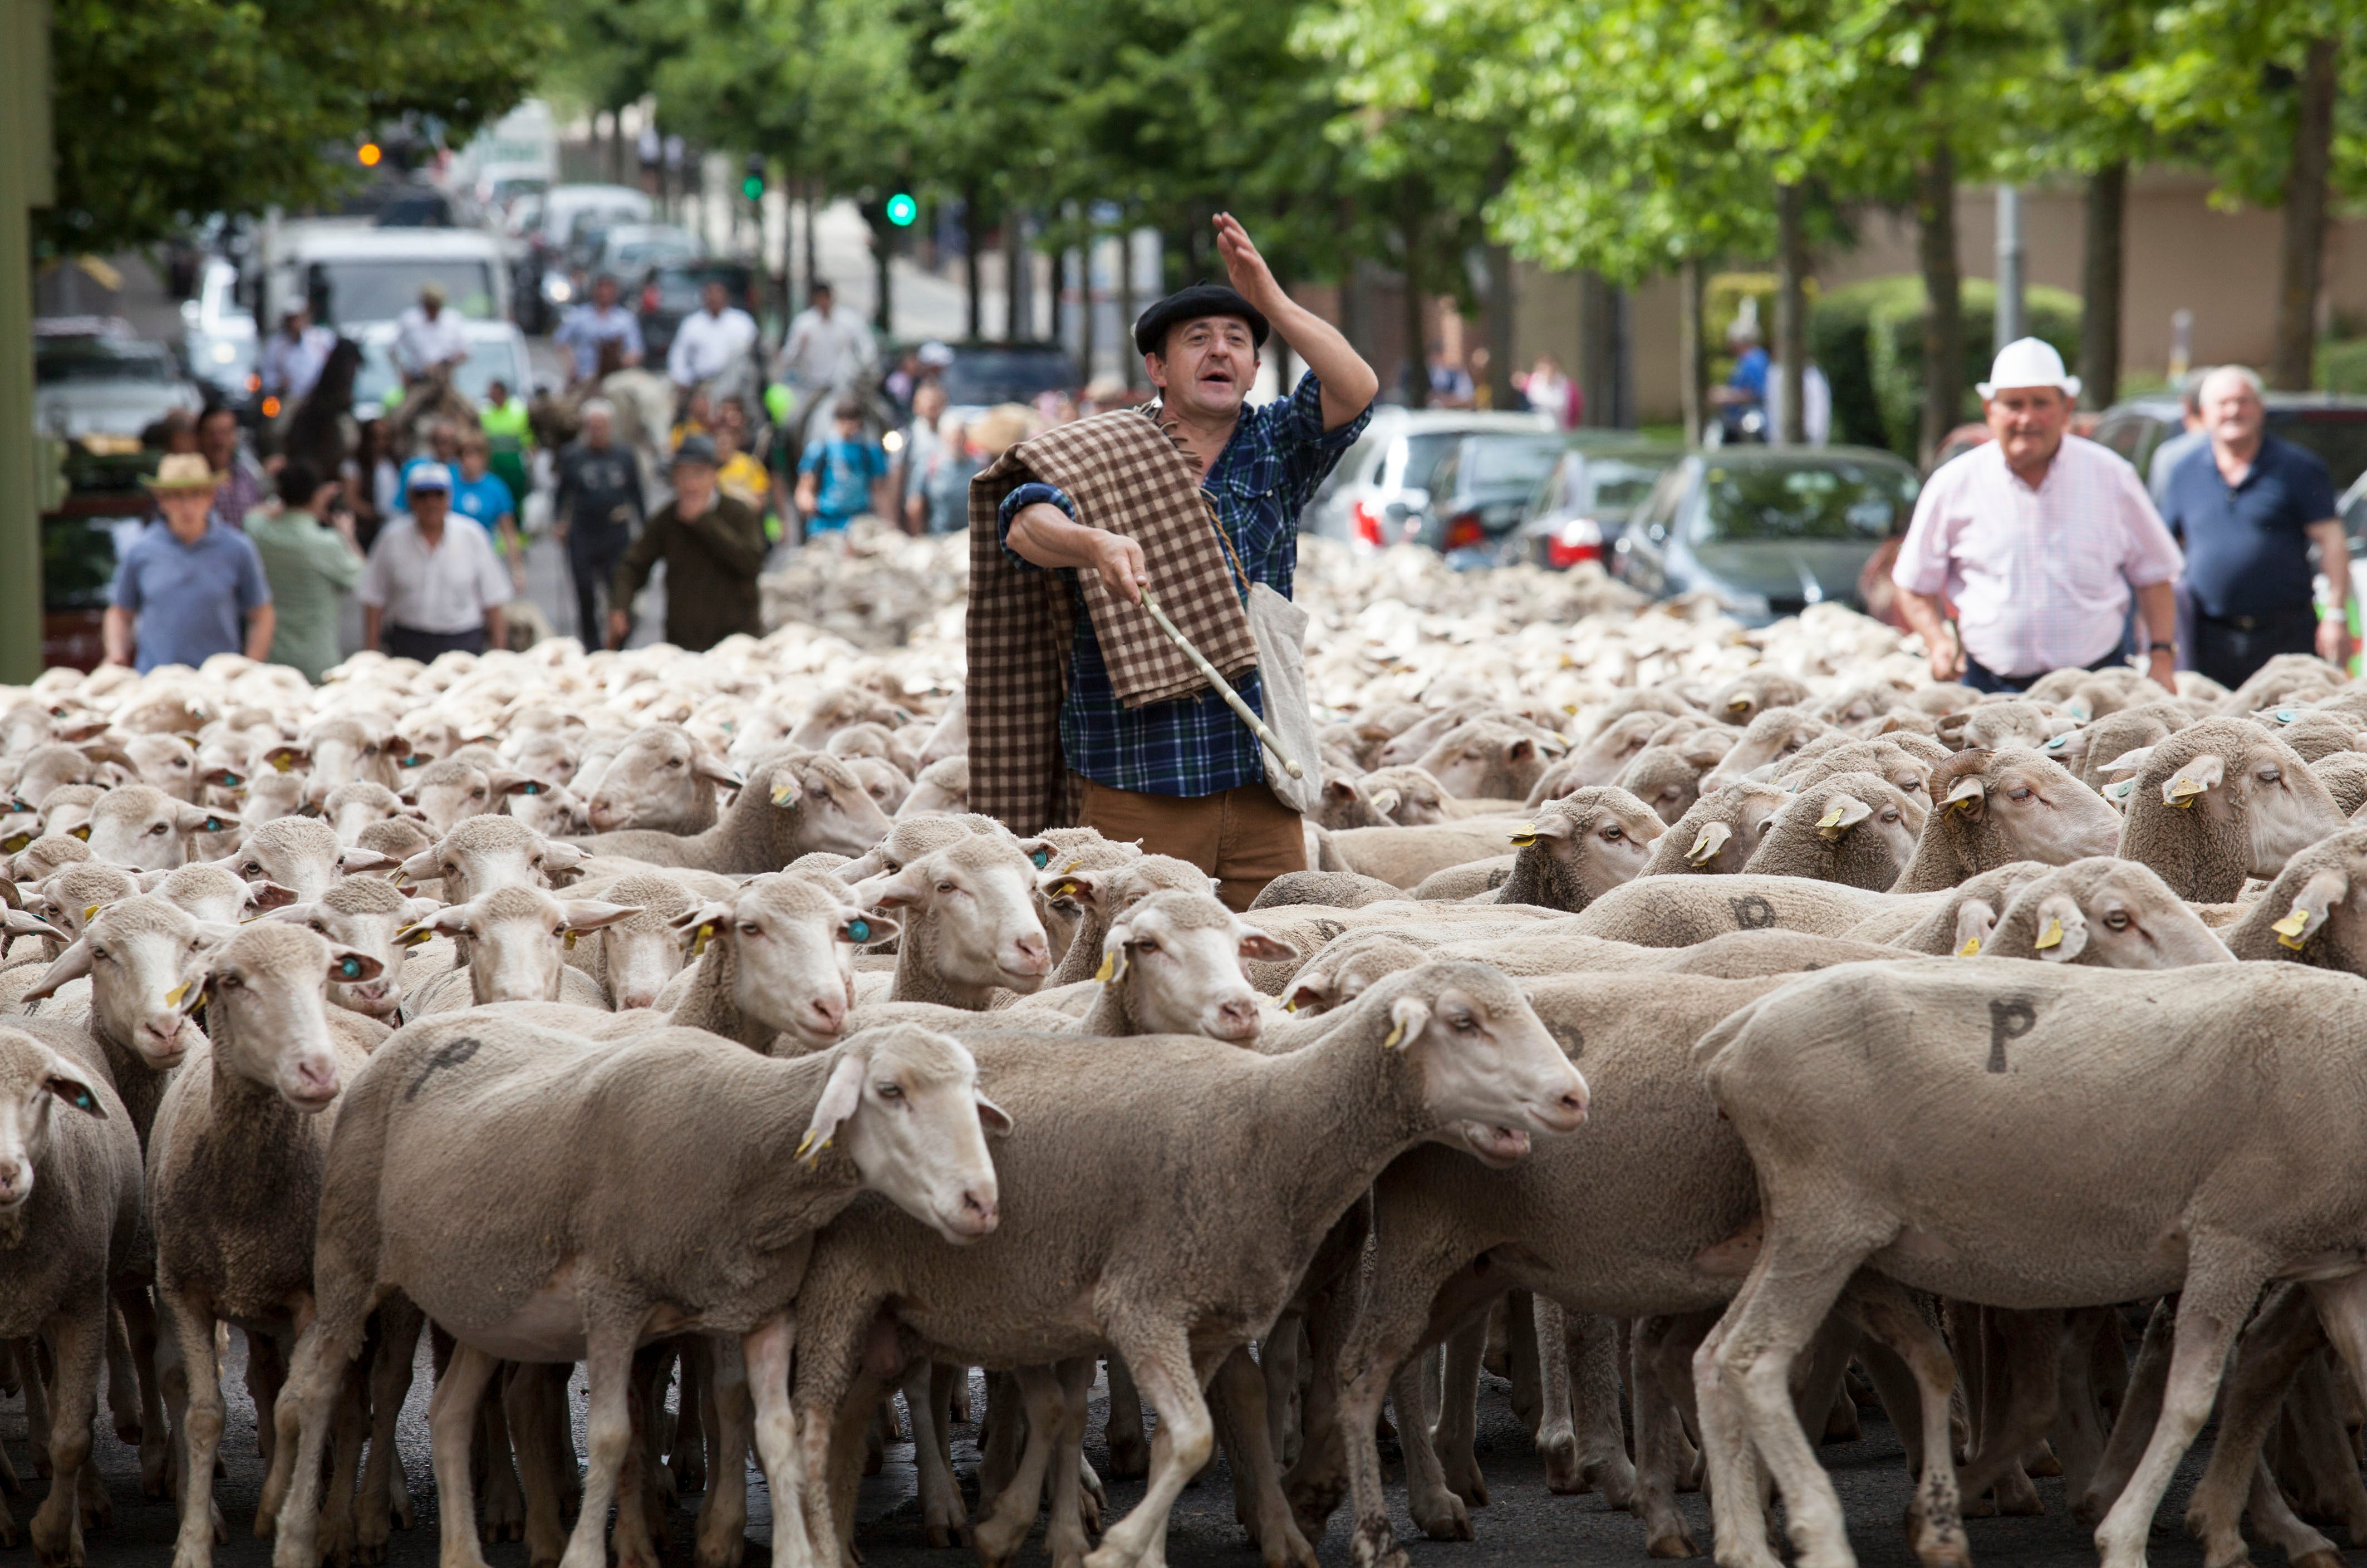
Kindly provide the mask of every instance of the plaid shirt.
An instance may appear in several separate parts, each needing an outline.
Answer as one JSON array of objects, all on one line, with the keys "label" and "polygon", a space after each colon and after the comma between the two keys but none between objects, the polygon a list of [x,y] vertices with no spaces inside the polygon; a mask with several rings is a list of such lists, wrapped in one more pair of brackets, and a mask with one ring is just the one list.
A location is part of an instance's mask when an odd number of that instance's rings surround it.
[{"label": "plaid shirt", "polygon": [[[1105,786],[1165,796],[1199,797],[1263,780],[1261,743],[1215,691],[1128,709],[1120,703],[1090,619],[1080,616],[1071,644],[1070,682],[1059,716],[1059,741],[1067,765],[1084,778]],[[1370,421],[1370,408],[1336,431],[1324,430],[1319,381],[1309,371],[1288,398],[1242,411],[1236,430],[1202,482],[1242,567],[1252,579],[1290,596],[1295,574],[1297,518],[1308,499]],[[1045,501],[1075,516],[1070,498],[1051,484],[1027,483],[1013,491],[1000,505],[999,521],[1007,558],[1026,571],[1041,570],[1009,550],[1007,536],[1012,520],[1025,505]],[[1235,689],[1263,716],[1262,687],[1254,670],[1242,677]],[[1060,569],[1073,583],[1075,570]]]}]

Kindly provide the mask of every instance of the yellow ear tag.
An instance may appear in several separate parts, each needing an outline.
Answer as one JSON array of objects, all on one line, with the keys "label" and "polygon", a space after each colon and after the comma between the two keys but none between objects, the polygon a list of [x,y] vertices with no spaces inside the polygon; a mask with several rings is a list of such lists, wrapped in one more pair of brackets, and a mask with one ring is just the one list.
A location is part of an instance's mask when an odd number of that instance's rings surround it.
[{"label": "yellow ear tag", "polygon": [[[817,1133],[810,1128],[803,1136],[793,1157],[804,1158],[816,1141]],[[810,1165],[818,1161],[820,1150],[815,1150],[812,1158],[808,1161]]]},{"label": "yellow ear tag", "polygon": [[1095,977],[1100,984],[1107,985],[1122,977],[1126,971],[1126,964],[1122,952],[1114,951],[1105,953]]},{"label": "yellow ear tag", "polygon": [[1064,875],[1047,890],[1046,897],[1055,899],[1063,897],[1080,890],[1080,885],[1073,879]]},{"label": "yellow ear tag", "polygon": [[1838,839],[1845,829],[1843,823],[1844,808],[1839,805],[1834,805],[1818,823],[1818,829],[1821,835],[1829,839]]},{"label": "yellow ear tag", "polygon": [[1715,855],[1716,847],[1711,842],[1711,836],[1705,829],[1700,833],[1687,852],[1686,858],[1689,863],[1696,865],[1704,863]]},{"label": "yellow ear tag", "polygon": [[2304,947],[2303,933],[2308,925],[2309,912],[2305,908],[2296,906],[2287,916],[2273,923],[2271,929],[2277,933],[2280,943],[2286,948],[2298,951]]},{"label": "yellow ear tag", "polygon": [[68,830],[71,836],[87,842],[91,830],[89,824],[85,823],[77,826]]},{"label": "yellow ear tag", "polygon": [[793,784],[783,781],[773,785],[770,791],[771,803],[776,807],[784,807],[787,805],[795,793]]},{"label": "yellow ear tag", "polygon": [[178,1007],[190,989],[190,982],[185,981],[176,985],[166,993],[167,1007]]},{"label": "yellow ear tag", "polygon": [[1510,836],[1510,843],[1516,848],[1524,848],[1534,846],[1536,839],[1535,824],[1532,822],[1523,824]]},{"label": "yellow ear tag", "polygon": [[2169,790],[2169,804],[2182,809],[2191,809],[2192,798],[2205,792],[2205,786],[2191,779],[2180,779],[2173,783]]},{"label": "yellow ear tag", "polygon": [[1406,1030],[1402,1020],[1394,1023],[1392,1030],[1384,1042],[1385,1049],[1398,1049],[1405,1037]]},{"label": "yellow ear tag", "polygon": [[572,930],[569,930],[564,933],[563,942],[563,947],[570,952],[575,948],[577,941],[577,933]]},{"label": "yellow ear tag", "polygon": [[1285,1011],[1295,1013],[1296,1008],[1295,994],[1291,998],[1285,1000],[1284,1006]]},{"label": "yellow ear tag", "polygon": [[0,840],[0,851],[13,854],[28,847],[33,841],[31,834],[20,832],[10,836],[4,840]]},{"label": "yellow ear tag", "polygon": [[1727,705],[1729,712],[1737,712],[1744,710],[1750,706],[1750,700],[1745,697],[1738,696],[1730,700]]},{"label": "yellow ear tag", "polygon": [[701,957],[708,945],[715,929],[712,923],[704,923],[697,928],[697,937],[690,954],[694,958]]},{"label": "yellow ear tag", "polygon": [[291,771],[292,763],[287,753],[275,753],[268,760],[276,771],[283,773]]},{"label": "yellow ear tag", "polygon": [[1981,940],[1978,936],[1969,937],[1956,951],[1955,957],[1977,956],[1981,949]]},{"label": "yellow ear tag", "polygon": [[102,906],[95,903],[86,907],[83,913],[83,918],[86,923],[95,918]]},{"label": "yellow ear tag", "polygon": [[2060,919],[2051,919],[2046,929],[2034,944],[2035,949],[2041,951],[2050,950],[2060,945],[2065,936]]}]

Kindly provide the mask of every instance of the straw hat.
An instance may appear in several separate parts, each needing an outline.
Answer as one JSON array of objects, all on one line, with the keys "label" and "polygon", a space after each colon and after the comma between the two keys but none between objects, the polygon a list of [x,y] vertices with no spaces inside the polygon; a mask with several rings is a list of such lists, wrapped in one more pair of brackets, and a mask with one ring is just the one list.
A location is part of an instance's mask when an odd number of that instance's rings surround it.
[{"label": "straw hat", "polygon": [[2058,389],[2068,398],[2077,398],[2082,386],[2080,378],[2067,374],[2060,354],[2050,344],[2037,337],[2023,337],[2005,345],[1995,356],[1989,379],[1977,384],[1976,392],[1985,401],[1994,397],[1999,390],[2047,387]]},{"label": "straw hat", "polygon": [[197,454],[174,454],[164,457],[155,476],[142,479],[143,485],[151,491],[164,493],[214,491],[223,479],[211,469],[203,456]]},{"label": "straw hat", "polygon": [[1033,436],[1044,428],[1043,420],[1032,410],[1019,403],[1005,403],[992,408],[968,425],[968,442],[989,457],[1000,457],[1012,446]]}]

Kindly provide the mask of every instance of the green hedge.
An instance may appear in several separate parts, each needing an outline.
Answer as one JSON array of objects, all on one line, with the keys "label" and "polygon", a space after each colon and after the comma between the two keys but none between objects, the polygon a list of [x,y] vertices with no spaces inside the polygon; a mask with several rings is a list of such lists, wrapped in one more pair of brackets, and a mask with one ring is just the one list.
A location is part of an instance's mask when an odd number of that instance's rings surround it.
[{"label": "green hedge", "polygon": [[2316,382],[2318,389],[2332,392],[2353,394],[2367,393],[2367,338],[2355,340],[2321,342],[2318,348]]},{"label": "green hedge", "polygon": [[[1886,447],[1911,458],[1917,454],[1922,403],[1922,335],[1926,299],[1920,276],[1907,275],[1868,280],[1835,290],[1818,300],[1809,316],[1810,351],[1832,388],[1835,440]],[[1989,279],[1965,279],[1962,286],[1965,366],[1964,402],[1952,424],[1980,417],[1972,385],[1986,377],[1991,359],[1996,287]],[[2056,345],[2069,364],[2077,359],[2081,301],[2068,291],[2033,285],[2025,293],[2030,332]]]}]

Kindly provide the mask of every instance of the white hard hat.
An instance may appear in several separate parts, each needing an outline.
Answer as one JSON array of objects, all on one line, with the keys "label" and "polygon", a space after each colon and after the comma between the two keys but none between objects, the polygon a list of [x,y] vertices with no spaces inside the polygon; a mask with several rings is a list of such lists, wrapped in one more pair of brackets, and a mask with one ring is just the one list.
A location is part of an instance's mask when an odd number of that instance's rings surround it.
[{"label": "white hard hat", "polygon": [[2053,345],[2037,337],[2023,337],[2005,345],[1995,357],[1989,379],[1976,385],[1977,394],[1986,401],[2001,389],[2049,387],[2060,389],[2067,398],[2077,398],[2082,385],[2078,378],[2067,374],[2060,355]]}]

